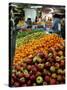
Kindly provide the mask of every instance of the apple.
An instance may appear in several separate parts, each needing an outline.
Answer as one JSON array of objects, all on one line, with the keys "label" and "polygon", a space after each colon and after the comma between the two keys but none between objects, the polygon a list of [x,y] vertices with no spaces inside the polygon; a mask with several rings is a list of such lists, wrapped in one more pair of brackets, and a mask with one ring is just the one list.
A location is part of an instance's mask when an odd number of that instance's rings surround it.
[{"label": "apple", "polygon": [[57,83],[56,79],[50,79],[50,84],[53,85]]},{"label": "apple", "polygon": [[44,78],[45,81],[48,82],[50,81],[50,76],[46,75]]},{"label": "apple", "polygon": [[43,83],[43,79],[42,76],[38,76],[36,79],[36,83],[38,84],[42,84]]}]

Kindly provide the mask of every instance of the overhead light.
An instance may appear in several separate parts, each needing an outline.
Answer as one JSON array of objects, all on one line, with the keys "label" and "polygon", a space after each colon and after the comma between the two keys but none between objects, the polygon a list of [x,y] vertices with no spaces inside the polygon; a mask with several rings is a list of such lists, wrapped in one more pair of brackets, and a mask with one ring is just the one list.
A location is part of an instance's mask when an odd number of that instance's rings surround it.
[{"label": "overhead light", "polygon": [[42,8],[42,6],[31,6],[31,8]]}]

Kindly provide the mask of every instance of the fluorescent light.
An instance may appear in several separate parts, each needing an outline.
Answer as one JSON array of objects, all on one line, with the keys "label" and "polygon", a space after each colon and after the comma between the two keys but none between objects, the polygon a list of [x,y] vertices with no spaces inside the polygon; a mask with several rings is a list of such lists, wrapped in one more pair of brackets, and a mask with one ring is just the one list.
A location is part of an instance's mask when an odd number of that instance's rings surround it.
[{"label": "fluorescent light", "polygon": [[31,8],[42,8],[42,6],[31,6]]}]

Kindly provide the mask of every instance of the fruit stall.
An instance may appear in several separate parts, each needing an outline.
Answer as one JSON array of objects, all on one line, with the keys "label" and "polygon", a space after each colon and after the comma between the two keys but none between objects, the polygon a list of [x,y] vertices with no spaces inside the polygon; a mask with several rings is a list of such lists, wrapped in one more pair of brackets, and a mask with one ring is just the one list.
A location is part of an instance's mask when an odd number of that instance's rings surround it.
[{"label": "fruit stall", "polygon": [[[11,77],[11,85],[14,87],[31,86],[50,85],[54,85],[63,84],[65,83],[65,39],[60,34],[56,32],[52,29],[51,28],[51,24],[47,22],[48,24],[47,23],[46,28],[44,27],[43,26],[43,22],[39,23],[41,22],[36,23],[34,22],[33,21],[32,28],[31,27],[27,28],[27,27],[23,29],[23,28],[16,27],[16,31],[18,31],[16,37],[15,54],[13,60],[11,71],[12,72]],[[50,31],[49,28],[47,28],[48,25],[50,27]],[[25,9],[27,12],[25,14],[29,12]],[[49,9],[47,9],[45,10],[49,11]],[[25,15],[25,19],[27,18]],[[36,12],[34,10],[32,11]],[[33,14],[35,15],[37,13]],[[43,15],[45,14],[43,13],[42,13]],[[33,18],[32,21],[34,18],[33,16]],[[34,27],[35,25],[35,29]]]},{"label": "fruit stall", "polygon": [[[42,32],[38,31],[40,32],[36,32],[26,33],[29,34],[25,36],[24,34],[23,39],[20,38],[22,38],[21,32],[20,36],[18,33],[16,44],[16,47],[15,54],[12,67],[12,82],[11,82],[13,86],[28,86],[45,85],[49,85],[60,84],[64,84],[65,82],[65,50],[64,39],[56,34],[47,34],[41,31]],[[20,39],[18,39],[19,37]]]}]

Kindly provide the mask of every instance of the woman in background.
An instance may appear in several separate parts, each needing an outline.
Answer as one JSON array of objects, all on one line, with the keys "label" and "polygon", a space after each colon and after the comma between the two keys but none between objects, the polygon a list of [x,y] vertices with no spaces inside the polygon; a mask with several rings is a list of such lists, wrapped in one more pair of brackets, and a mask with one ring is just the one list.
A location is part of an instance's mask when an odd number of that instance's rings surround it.
[{"label": "woman in background", "polygon": [[21,16],[17,25],[17,27],[21,29],[25,29],[26,28],[26,24],[23,18]]}]

